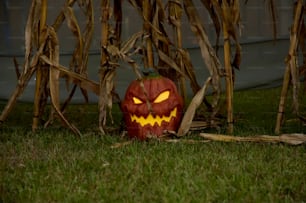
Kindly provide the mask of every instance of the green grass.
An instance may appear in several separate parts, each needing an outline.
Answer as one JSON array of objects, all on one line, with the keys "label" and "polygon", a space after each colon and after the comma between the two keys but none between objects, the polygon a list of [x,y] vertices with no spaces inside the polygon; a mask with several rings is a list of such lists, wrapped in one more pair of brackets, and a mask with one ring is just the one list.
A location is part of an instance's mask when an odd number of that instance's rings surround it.
[{"label": "green grass", "polygon": [[[31,133],[32,105],[23,103],[17,106],[0,129],[0,201],[7,202],[306,202],[306,145],[292,146],[281,144],[243,143],[229,143],[215,142],[188,144],[182,142],[176,143],[169,143],[152,140],[144,142],[135,141],[128,145],[117,148],[110,147],[115,143],[128,141],[128,138],[119,136],[118,131],[112,135],[100,136],[97,125],[98,114],[96,105],[81,106],[77,105],[71,106],[67,113],[68,119],[78,126],[83,133],[82,139],[78,139],[68,130],[60,126],[57,122],[45,129],[40,129],[35,133]],[[279,89],[243,91],[235,93],[235,135],[273,134],[279,97]],[[288,107],[287,118],[293,117],[283,127],[283,132],[293,132],[306,133],[306,128],[292,116]],[[305,112],[306,99],[302,98],[301,109]],[[117,111],[116,124],[120,122],[120,113]],[[197,139],[197,135],[191,135],[190,138]],[[0,110],[4,108],[3,101],[0,105]]]}]

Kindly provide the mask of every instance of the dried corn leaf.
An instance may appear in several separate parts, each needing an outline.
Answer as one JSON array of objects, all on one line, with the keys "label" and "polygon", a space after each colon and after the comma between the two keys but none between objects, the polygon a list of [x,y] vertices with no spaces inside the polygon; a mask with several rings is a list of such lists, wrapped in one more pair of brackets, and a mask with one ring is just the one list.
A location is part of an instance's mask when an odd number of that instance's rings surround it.
[{"label": "dried corn leaf", "polygon": [[211,141],[209,140],[201,140],[185,139],[159,139],[162,141],[172,143],[182,143],[191,144],[206,143]]},{"label": "dried corn leaf", "polygon": [[[116,75],[115,69],[104,69],[103,71],[100,85],[100,93],[103,92],[103,95],[100,94],[99,97],[99,109],[100,107],[99,121],[101,121],[102,126],[99,127],[101,127],[106,125],[107,112],[109,112],[110,120],[111,118],[111,123],[113,123],[112,114],[111,116],[112,102],[112,93],[114,86],[114,79],[115,73]],[[103,129],[100,129],[102,133],[105,133]]]},{"label": "dried corn leaf", "polygon": [[191,132],[193,129],[194,131],[197,130],[201,130],[211,127],[211,122],[209,121],[192,121],[190,128]]},{"label": "dried corn leaf", "polygon": [[[83,74],[86,78],[87,74],[88,57],[90,46],[92,41],[94,25],[94,18],[92,1],[82,0],[78,0],[78,4],[80,8],[83,12],[86,18],[86,24],[84,29],[82,33],[77,21],[75,17],[71,7],[69,5],[65,9],[69,12],[65,12],[66,15],[71,15],[68,20],[68,26],[72,31],[76,38],[78,43],[76,45],[72,58],[70,62],[70,69],[74,69],[78,73]],[[69,95],[62,107],[64,111],[65,106],[70,102],[78,86],[74,85],[70,91]],[[80,89],[83,96],[86,102],[88,102],[88,94],[86,90],[81,87]],[[69,88],[69,83],[72,81],[66,80],[67,88]]]},{"label": "dried corn leaf", "polygon": [[[77,42],[70,62],[69,68],[75,71],[76,72],[81,73],[80,67],[81,68],[82,67],[83,45],[83,41],[80,29],[77,20],[71,7],[67,6],[64,11],[65,19],[66,17],[68,27],[73,34],[76,38]],[[74,93],[76,89],[75,85],[71,91],[68,98],[66,99],[64,107],[71,100]],[[66,79],[66,84],[68,90],[71,81],[67,80]],[[86,101],[88,101],[88,98],[86,92],[85,92],[84,96]]]},{"label": "dried corn leaf", "polygon": [[[92,0],[80,0],[79,3],[80,7],[83,8],[83,11],[86,18],[86,25],[84,30],[82,34],[83,47],[82,54],[82,58],[79,71],[81,74],[87,77],[87,73],[88,57],[89,51],[93,37],[94,27],[94,16]],[[88,94],[86,90],[87,89],[80,88],[83,96],[84,97],[86,102],[88,102]]]},{"label": "dried corn leaf", "polygon": [[[219,60],[216,55],[215,52],[210,43],[206,32],[204,28],[201,23],[201,21],[199,15],[194,6],[191,0],[184,0],[184,3],[185,11],[189,20],[189,21],[191,28],[198,40],[202,56],[206,65],[206,66],[210,73],[210,75],[215,77],[218,73],[218,69],[221,69],[221,66]],[[220,88],[216,86],[215,89],[216,89]]]},{"label": "dried corn leaf", "polygon": [[159,54],[160,59],[172,68],[182,76],[186,77],[185,73],[184,73],[172,58],[171,58],[161,50],[159,48],[158,52],[158,56]]},{"label": "dried corn leaf", "polygon": [[177,136],[182,136],[186,135],[190,128],[192,124],[193,119],[197,108],[199,107],[203,100],[207,90],[208,86],[211,82],[211,77],[209,77],[206,81],[203,86],[196,94],[191,101],[184,115],[179,128],[178,131]]},{"label": "dried corn leaf", "polygon": [[152,22],[149,23],[149,26],[150,24],[152,29],[151,34],[152,40],[156,48],[158,49],[160,43],[164,43],[168,45],[168,46],[170,45],[170,41],[169,38],[168,38],[164,28],[163,25],[166,19],[165,17],[165,13],[161,2],[157,0],[157,4],[155,6],[154,13],[152,13],[153,17],[152,18]]},{"label": "dried corn leaf", "polygon": [[273,0],[268,0],[267,3],[268,3],[268,7],[269,7],[272,19],[273,31],[273,36],[276,41],[277,35],[277,27],[276,23],[277,19],[275,5],[275,1]]},{"label": "dried corn leaf", "polygon": [[67,20],[67,24],[72,33],[74,34],[77,40],[76,47],[73,54],[73,57],[71,66],[77,68],[76,71],[79,72],[79,68],[81,63],[82,63],[83,47],[83,41],[81,33],[77,20],[71,7],[67,7],[65,11],[65,16]]},{"label": "dried corn leaf", "polygon": [[175,26],[176,27],[180,27],[181,25],[181,19],[183,12],[183,10],[182,5],[180,0],[169,0],[168,2],[169,18],[168,16],[169,22],[169,23]]},{"label": "dried corn leaf", "polygon": [[142,37],[143,33],[141,30],[140,32],[134,33],[127,41],[123,43],[121,48],[120,50],[120,54],[127,55],[129,51],[136,47],[135,46],[138,40]]},{"label": "dried corn leaf", "polygon": [[63,66],[59,64],[56,64],[52,61],[46,56],[45,55],[41,55],[40,58],[46,63],[50,65],[61,72],[61,77],[67,77],[76,84],[83,88],[88,90],[91,91],[97,95],[99,95],[99,84],[94,81],[90,80],[87,78],[77,73],[71,71],[66,67]]},{"label": "dried corn leaf", "polygon": [[306,143],[306,135],[304,134],[283,134],[279,136],[261,135],[243,137],[239,136],[233,136],[218,134],[200,133],[200,136],[206,139],[213,140],[213,141],[232,142],[259,142],[278,143],[284,143],[292,145],[298,145]]},{"label": "dried corn leaf", "polygon": [[[59,83],[60,71],[56,69],[51,65],[50,66],[49,75],[50,97],[53,105],[55,109],[59,109],[60,108],[59,91]],[[49,58],[55,65],[59,64],[59,46],[57,36],[54,30],[50,27],[49,30],[50,35],[48,43],[49,54]]]},{"label": "dried corn leaf", "polygon": [[32,1],[32,3],[29,12],[25,29],[25,64],[23,70],[24,75],[28,70],[29,68],[30,57],[32,48],[32,33],[36,31],[32,29],[34,28],[33,27],[34,19],[38,16],[35,16],[35,12],[37,5],[36,6],[36,1]]},{"label": "dried corn leaf", "polygon": [[192,0],[184,0],[184,5],[185,11],[189,21],[191,29],[198,40],[202,57],[210,74],[211,78],[211,83],[213,91],[212,110],[212,118],[216,115],[218,110],[217,105],[219,104],[221,91],[220,73],[221,67],[220,61],[216,55],[215,51],[212,47],[210,43],[206,32],[203,26],[202,26],[200,18],[198,13],[194,5],[193,4]]},{"label": "dried corn leaf", "polygon": [[115,32],[116,40],[118,44],[119,48],[120,47],[120,43],[122,26],[121,27],[122,23],[123,14],[122,11],[122,0],[114,0],[114,19],[116,23],[115,28]]},{"label": "dried corn leaf", "polygon": [[81,0],[80,2],[79,0],[79,5],[82,9],[86,18],[86,25],[84,30],[82,34],[82,40],[84,45],[82,59],[82,63],[80,71],[80,73],[86,73],[87,69],[88,56],[93,36],[94,26],[94,14],[92,0]]},{"label": "dried corn leaf", "polygon": [[65,12],[67,8],[68,7],[72,7],[77,0],[67,0],[65,3],[65,4],[59,15],[57,17],[52,25],[52,26],[56,32],[59,29],[65,19]]},{"label": "dried corn leaf", "polygon": [[32,41],[32,46],[36,47],[35,48],[39,47],[39,46],[41,42],[40,33],[43,28],[39,27],[41,26],[40,21],[43,21],[43,19],[41,19],[41,15],[43,11],[42,10],[42,0],[37,0],[36,3],[34,11],[34,13],[32,21],[33,21],[31,25],[32,25],[32,31],[31,35]]},{"label": "dried corn leaf", "polygon": [[[53,108],[61,120],[62,120],[63,124],[70,128],[74,133],[80,136],[81,134],[79,130],[74,126],[69,123],[62,113],[60,108],[59,91],[59,83],[60,71],[52,66],[50,66],[49,75],[50,79],[49,80],[50,96]],[[51,27],[49,32],[50,34],[49,40],[50,39],[49,47],[50,53],[50,59],[55,65],[59,64],[59,48],[57,36],[55,32]]]},{"label": "dried corn leaf", "polygon": [[218,14],[217,14],[213,5],[211,1],[212,0],[201,0],[203,4],[208,12],[213,22],[215,31],[216,31],[216,43],[215,41],[216,52],[218,52],[219,42],[220,35],[221,31],[221,24],[219,20]]},{"label": "dried corn leaf", "polygon": [[198,90],[202,89],[201,88],[197,81],[194,70],[189,53],[187,50],[183,49],[178,49],[179,53],[182,58],[184,69],[184,71],[186,75],[189,79],[191,84],[191,87],[194,93],[195,94]]}]

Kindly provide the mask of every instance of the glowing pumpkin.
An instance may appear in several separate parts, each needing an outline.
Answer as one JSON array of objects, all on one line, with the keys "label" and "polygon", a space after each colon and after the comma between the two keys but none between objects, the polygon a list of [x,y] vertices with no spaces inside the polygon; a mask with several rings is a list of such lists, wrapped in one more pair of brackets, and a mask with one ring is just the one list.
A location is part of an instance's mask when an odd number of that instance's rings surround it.
[{"label": "glowing pumpkin", "polygon": [[151,74],[142,80],[144,86],[142,88],[140,79],[133,81],[129,86],[126,92],[125,97],[122,103],[121,108],[124,114],[124,118],[129,137],[136,137],[143,140],[150,136],[161,136],[165,130],[176,131],[179,126],[181,120],[183,107],[183,101],[177,90],[175,84],[169,79],[156,74],[154,75]]}]

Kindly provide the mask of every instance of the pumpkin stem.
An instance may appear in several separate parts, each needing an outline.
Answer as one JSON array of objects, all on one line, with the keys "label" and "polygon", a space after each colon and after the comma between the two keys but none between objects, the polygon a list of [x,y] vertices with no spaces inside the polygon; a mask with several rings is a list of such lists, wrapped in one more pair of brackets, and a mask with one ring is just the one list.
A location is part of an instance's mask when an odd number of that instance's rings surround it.
[{"label": "pumpkin stem", "polygon": [[146,68],[142,70],[142,75],[143,73],[144,77],[156,77],[160,76],[156,69],[155,69],[151,67],[150,68]]}]

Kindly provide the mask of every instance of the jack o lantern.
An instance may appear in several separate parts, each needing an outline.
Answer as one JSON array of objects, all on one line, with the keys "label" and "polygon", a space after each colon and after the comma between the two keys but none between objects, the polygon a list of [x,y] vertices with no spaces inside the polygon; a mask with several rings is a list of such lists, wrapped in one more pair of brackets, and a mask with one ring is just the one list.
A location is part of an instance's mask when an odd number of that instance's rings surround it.
[{"label": "jack o lantern", "polygon": [[[124,118],[129,137],[136,137],[143,140],[150,136],[161,136],[165,130],[176,131],[178,128],[181,120],[183,107],[183,101],[177,90],[175,84],[169,79],[161,76],[156,73],[152,73],[140,80],[132,81],[127,90],[121,106],[124,116]],[[142,87],[141,80],[143,84]]]}]

